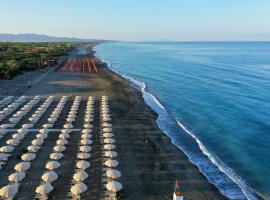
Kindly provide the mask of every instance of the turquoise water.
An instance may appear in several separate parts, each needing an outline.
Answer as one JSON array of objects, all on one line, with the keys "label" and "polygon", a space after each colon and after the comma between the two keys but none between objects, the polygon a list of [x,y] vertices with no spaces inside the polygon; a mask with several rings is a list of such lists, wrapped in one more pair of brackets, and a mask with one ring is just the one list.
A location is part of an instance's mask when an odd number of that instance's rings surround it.
[{"label": "turquoise water", "polygon": [[159,113],[158,123],[162,130],[172,138],[172,142],[185,152],[192,163],[196,164],[209,181],[216,185],[223,194],[232,199],[256,199],[252,188],[270,198],[270,117],[269,113],[270,107],[270,43],[264,42],[206,42],[204,43],[104,43],[95,47],[97,57],[106,60],[112,69],[123,75],[131,81],[142,90],[145,100],[153,109]]}]

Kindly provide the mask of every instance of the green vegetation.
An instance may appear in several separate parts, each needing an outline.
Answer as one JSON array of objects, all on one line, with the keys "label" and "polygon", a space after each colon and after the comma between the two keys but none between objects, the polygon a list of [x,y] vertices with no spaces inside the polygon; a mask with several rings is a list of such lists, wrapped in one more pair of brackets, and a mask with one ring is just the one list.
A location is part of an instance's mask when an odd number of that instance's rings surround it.
[{"label": "green vegetation", "polygon": [[29,70],[33,70],[39,68],[45,67],[56,63],[56,58],[60,56],[68,53],[76,44],[76,46],[79,44],[71,43],[15,43],[5,42],[0,44],[0,78],[9,79],[23,71]]}]

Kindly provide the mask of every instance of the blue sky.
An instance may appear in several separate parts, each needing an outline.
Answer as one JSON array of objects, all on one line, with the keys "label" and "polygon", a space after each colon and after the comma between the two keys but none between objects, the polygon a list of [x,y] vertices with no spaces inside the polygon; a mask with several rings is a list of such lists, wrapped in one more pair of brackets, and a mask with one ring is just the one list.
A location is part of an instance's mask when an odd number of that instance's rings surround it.
[{"label": "blue sky", "polygon": [[36,33],[57,36],[121,40],[155,40],[159,39],[182,40],[270,40],[270,0],[0,0],[0,33]]}]

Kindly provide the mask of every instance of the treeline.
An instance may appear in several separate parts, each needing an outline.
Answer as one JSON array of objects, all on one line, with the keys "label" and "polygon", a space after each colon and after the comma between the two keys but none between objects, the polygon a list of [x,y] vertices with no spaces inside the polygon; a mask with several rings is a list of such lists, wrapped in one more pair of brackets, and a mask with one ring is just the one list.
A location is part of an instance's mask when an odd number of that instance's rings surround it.
[{"label": "treeline", "polygon": [[18,43],[2,42],[0,45],[0,78],[9,79],[22,71],[31,70],[46,66],[47,61],[54,60],[58,57],[66,54],[75,46],[80,45],[73,43]]}]

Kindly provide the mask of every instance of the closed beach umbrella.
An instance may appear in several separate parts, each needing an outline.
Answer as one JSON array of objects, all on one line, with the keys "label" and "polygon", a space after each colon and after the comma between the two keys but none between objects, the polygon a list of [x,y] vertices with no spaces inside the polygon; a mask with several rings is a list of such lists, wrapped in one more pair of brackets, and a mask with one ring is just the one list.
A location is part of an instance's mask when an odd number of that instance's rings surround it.
[{"label": "closed beach umbrella", "polygon": [[22,128],[30,129],[30,128],[34,127],[34,124],[24,124],[23,123]]},{"label": "closed beach umbrella", "polygon": [[36,189],[36,193],[45,196],[43,195],[47,195],[53,190],[53,186],[49,183],[46,183],[44,184],[43,184],[37,187]]},{"label": "closed beach umbrella", "polygon": [[92,129],[84,129],[83,128],[82,133],[87,134],[91,133],[92,131]]},{"label": "closed beach umbrella", "polygon": [[54,153],[50,154],[50,159],[55,160],[60,160],[63,156],[63,154],[61,153]]},{"label": "closed beach umbrella", "polygon": [[79,169],[83,169],[84,170],[90,167],[90,162],[82,160],[76,162],[76,167]]},{"label": "closed beach umbrella", "polygon": [[57,145],[58,146],[54,146],[53,149],[55,152],[61,152],[65,151],[66,147],[65,146]]},{"label": "closed beach umbrella", "polygon": [[15,165],[14,169],[19,172],[23,172],[27,171],[30,167],[30,165],[31,167],[30,162],[22,162],[20,163],[16,165]]},{"label": "closed beach umbrella", "polygon": [[107,138],[103,140],[104,143],[111,144],[115,143],[115,140],[111,138]]},{"label": "closed beach umbrella", "polygon": [[103,128],[102,131],[106,133],[108,133],[112,132],[112,128]]},{"label": "closed beach umbrella", "polygon": [[73,127],[73,125],[71,124],[65,124],[63,127],[67,129],[72,129]]},{"label": "closed beach umbrella", "polygon": [[28,146],[27,149],[28,151],[36,153],[36,151],[37,153],[40,148],[40,146],[34,145],[30,145],[32,146]]},{"label": "closed beach umbrella", "polygon": [[14,147],[12,146],[4,146],[0,148],[0,152],[5,153],[11,153],[14,149]]},{"label": "closed beach umbrella", "polygon": [[34,145],[36,145],[41,146],[44,142],[44,140],[40,139],[35,139],[33,140],[32,140],[31,144]]},{"label": "closed beach umbrella", "polygon": [[79,183],[78,183],[72,186],[71,189],[71,193],[74,195],[78,195],[86,191],[87,190],[87,186],[83,183],[81,182]]},{"label": "closed beach umbrella", "polygon": [[76,173],[73,175],[73,180],[77,181],[78,182],[84,181],[84,180],[88,178],[88,174],[84,171],[80,171]]},{"label": "closed beach umbrella", "polygon": [[116,181],[111,181],[107,183],[106,186],[107,190],[113,192],[117,192],[121,190],[122,188],[122,184],[120,182]]},{"label": "closed beach umbrella", "polygon": [[87,123],[83,125],[83,127],[88,129],[93,128],[93,125],[88,123]]},{"label": "closed beach umbrella", "polygon": [[80,143],[84,145],[89,145],[93,143],[93,141],[89,139],[84,139],[80,140]]},{"label": "closed beach umbrella", "polygon": [[46,163],[46,169],[50,170],[54,170],[60,167],[61,165],[59,162],[55,161],[50,161]]},{"label": "closed beach umbrella", "polygon": [[62,128],[61,133],[68,134],[72,132],[72,130],[68,129],[63,129]]},{"label": "closed beach umbrella", "polygon": [[46,134],[49,133],[49,129],[43,128],[44,129],[40,129],[39,132],[42,133]]},{"label": "closed beach umbrella", "polygon": [[23,161],[31,161],[35,159],[36,157],[37,156],[33,153],[26,153],[22,155],[21,158]]},{"label": "closed beach umbrella", "polygon": [[1,188],[0,191],[0,195],[2,198],[13,199],[16,194],[17,194],[18,190],[18,185],[16,184],[11,184],[7,185]]},{"label": "closed beach umbrella", "polygon": [[14,125],[15,124],[4,124],[0,126],[2,129],[12,128]]},{"label": "closed beach umbrella", "polygon": [[106,165],[104,166],[111,167],[117,167],[119,165],[118,161],[110,159],[108,160],[106,160],[104,164]]},{"label": "closed beach umbrella", "polygon": [[85,120],[84,120],[86,123],[93,122],[93,118],[85,118]]},{"label": "closed beach umbrella", "polygon": [[106,151],[105,154],[106,158],[107,157],[113,158],[117,156],[117,153],[113,151]]},{"label": "closed beach umbrella", "polygon": [[93,149],[91,147],[87,146],[80,146],[79,149],[79,151],[84,152],[89,152]]},{"label": "closed beach umbrella", "polygon": [[6,141],[6,144],[14,146],[17,146],[20,142],[20,140],[16,139],[10,139]]},{"label": "closed beach umbrella", "polygon": [[115,145],[111,144],[107,144],[103,146],[105,150],[111,150],[115,149]]},{"label": "closed beach umbrella", "polygon": [[108,138],[113,137],[115,135],[112,133],[105,133],[104,132],[103,137]]},{"label": "closed beach umbrella", "polygon": [[77,156],[78,159],[84,159],[82,160],[87,159],[91,157],[91,154],[87,153],[78,153]]},{"label": "closed beach umbrella", "polygon": [[122,177],[121,176],[121,172],[117,170],[113,169],[110,169],[106,171],[106,173],[107,177],[115,179],[116,178]]},{"label": "closed beach umbrella", "polygon": [[57,140],[56,143],[58,145],[64,145],[68,144],[68,141],[65,139],[59,139],[61,140]]},{"label": "closed beach umbrella", "polygon": [[40,133],[36,135],[37,140],[38,139],[42,139],[43,140],[47,138],[47,134]]},{"label": "closed beach umbrella", "polygon": [[2,161],[7,160],[10,155],[11,154],[4,153],[0,153],[0,161]]},{"label": "closed beach umbrella", "polygon": [[52,128],[53,126],[53,124],[45,124],[41,127],[48,129],[46,128]]},{"label": "closed beach umbrella", "polygon": [[105,127],[112,127],[112,124],[108,123],[104,122],[106,123],[102,123],[102,126]]},{"label": "closed beach umbrella", "polygon": [[46,172],[42,175],[41,179],[45,182],[49,182],[50,183],[58,179],[58,175],[53,171],[48,171],[50,172]]},{"label": "closed beach umbrella", "polygon": [[84,139],[91,139],[92,137],[92,135],[90,134],[82,134],[81,138]]},{"label": "closed beach umbrella", "polygon": [[14,182],[17,183],[22,181],[25,177],[25,172],[14,172],[16,173],[11,173],[13,174],[9,175],[8,179],[10,182]]},{"label": "closed beach umbrella", "polygon": [[71,136],[69,134],[61,133],[59,136],[60,139],[67,139]]}]

